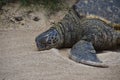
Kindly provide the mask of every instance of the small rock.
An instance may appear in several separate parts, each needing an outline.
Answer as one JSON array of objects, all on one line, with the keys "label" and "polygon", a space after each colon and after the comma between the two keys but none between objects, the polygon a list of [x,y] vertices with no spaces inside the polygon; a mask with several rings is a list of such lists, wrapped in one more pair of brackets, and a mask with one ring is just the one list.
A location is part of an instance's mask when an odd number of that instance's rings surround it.
[{"label": "small rock", "polygon": [[16,21],[22,21],[24,19],[21,17],[14,17]]},{"label": "small rock", "polygon": [[24,25],[24,23],[20,24],[23,25]]},{"label": "small rock", "polygon": [[33,20],[35,21],[39,21],[41,19],[38,17],[34,17]]},{"label": "small rock", "polygon": [[55,21],[53,20],[49,20],[50,24],[55,24]]}]

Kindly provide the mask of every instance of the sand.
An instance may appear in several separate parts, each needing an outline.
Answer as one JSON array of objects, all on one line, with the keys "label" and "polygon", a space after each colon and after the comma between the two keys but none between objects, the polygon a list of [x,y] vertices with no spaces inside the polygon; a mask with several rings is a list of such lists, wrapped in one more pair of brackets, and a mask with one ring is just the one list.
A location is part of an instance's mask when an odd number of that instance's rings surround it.
[{"label": "sand", "polygon": [[[96,55],[105,63],[109,65],[109,68],[101,68],[93,67],[74,62],[68,58],[68,54],[70,51],[70,49],[63,49],[59,50],[57,49],[53,49],[42,51],[37,51],[37,49],[34,41],[36,36],[46,30],[55,22],[55,23],[59,21],[64,15],[67,11],[66,10],[60,11],[55,14],[50,16],[51,17],[46,17],[46,11],[42,10],[32,12],[28,17],[28,14],[24,14],[24,13],[28,11],[28,8],[27,11],[23,9],[17,10],[16,5],[10,4],[12,5],[5,6],[4,9],[9,9],[7,8],[11,9],[5,14],[0,15],[3,18],[0,18],[0,80],[120,80],[120,54],[119,50],[112,51],[108,51],[100,52],[101,53]],[[20,22],[14,21],[13,17],[23,15],[21,16],[25,15],[24,20]],[[41,19],[38,21],[33,21],[34,16],[37,16]],[[9,20],[5,18],[10,17]],[[8,16],[11,14],[13,16]],[[12,22],[10,21],[12,18]],[[4,16],[6,15],[7,17]]]}]

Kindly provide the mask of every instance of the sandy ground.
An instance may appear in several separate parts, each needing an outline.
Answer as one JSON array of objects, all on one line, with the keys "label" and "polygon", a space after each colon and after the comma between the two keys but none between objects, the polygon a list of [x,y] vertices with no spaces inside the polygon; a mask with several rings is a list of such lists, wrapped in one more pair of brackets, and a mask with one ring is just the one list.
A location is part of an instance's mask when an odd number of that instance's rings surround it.
[{"label": "sandy ground", "polygon": [[[24,14],[29,12],[29,9],[26,10],[22,9],[18,10],[17,7],[19,5],[15,5],[11,4],[12,5],[5,6],[4,9],[8,11],[1,13],[0,17],[0,80],[120,80],[120,53],[118,50],[114,51],[105,51],[100,53],[102,54],[97,54],[98,56],[102,61],[110,66],[109,68],[100,68],[92,67],[77,63],[69,59],[68,56],[70,49],[65,49],[57,50],[59,49],[54,49],[43,51],[37,51],[37,49],[34,40],[36,36],[49,28],[53,23],[58,21],[63,17],[66,12],[66,10],[60,11],[57,13],[49,17],[46,17],[46,12],[42,9],[38,11],[32,12],[28,14]],[[16,21],[12,18],[16,16],[22,16],[24,19],[21,21]],[[41,19],[38,21],[34,21],[33,18],[37,16]]]}]

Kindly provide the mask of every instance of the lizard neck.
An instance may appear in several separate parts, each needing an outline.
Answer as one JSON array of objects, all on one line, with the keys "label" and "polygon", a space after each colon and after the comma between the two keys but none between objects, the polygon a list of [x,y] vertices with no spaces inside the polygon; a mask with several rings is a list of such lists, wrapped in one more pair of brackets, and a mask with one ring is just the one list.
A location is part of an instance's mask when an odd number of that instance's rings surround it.
[{"label": "lizard neck", "polygon": [[73,44],[75,44],[77,40],[77,33],[80,25],[80,21],[79,23],[80,19],[77,15],[73,8],[69,10],[67,14],[66,14],[62,20],[53,26],[59,33],[61,37],[61,41],[62,47],[64,47],[68,48],[73,46]]},{"label": "lizard neck", "polygon": [[57,47],[55,48],[62,48],[64,43],[64,32],[63,31],[65,30],[62,30],[62,26],[58,23],[58,24],[53,25],[51,28],[55,29],[58,33],[59,39],[59,43]]}]

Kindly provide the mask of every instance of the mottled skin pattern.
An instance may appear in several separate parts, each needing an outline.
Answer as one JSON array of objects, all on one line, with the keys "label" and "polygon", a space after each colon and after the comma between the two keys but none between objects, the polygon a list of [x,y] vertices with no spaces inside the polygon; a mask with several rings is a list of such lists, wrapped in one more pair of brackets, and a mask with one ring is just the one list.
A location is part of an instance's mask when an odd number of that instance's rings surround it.
[{"label": "mottled skin pattern", "polygon": [[75,7],[76,12],[80,15],[86,15],[84,16],[88,15],[93,14],[104,18],[114,23],[120,24],[120,1],[118,0],[78,0],[78,2],[74,5]]},{"label": "mottled skin pattern", "polygon": [[[120,43],[120,32],[116,31],[111,24],[115,24],[119,25],[120,14],[116,14],[116,13],[120,13],[118,10],[115,14],[113,12],[112,15],[112,20],[109,15],[103,16],[101,16],[107,13],[109,13],[110,12],[106,10],[108,10],[106,7],[111,6],[112,6],[114,5],[118,7],[114,8],[119,10],[120,5],[119,7],[116,2],[118,0],[105,0],[106,3],[103,3],[105,1],[103,0],[80,0],[73,6],[61,21],[51,27],[50,29],[36,37],[36,43],[39,50],[47,50],[53,48],[65,48],[72,47],[69,57],[70,58],[75,61],[78,62],[89,65],[99,67],[108,67],[108,66],[104,64],[97,58],[96,54],[96,50],[102,50],[109,49],[117,47]],[[96,15],[103,17],[108,20],[112,22],[108,24],[108,23],[98,18],[87,18],[86,16],[90,15],[89,11],[90,12],[93,12],[90,14]],[[99,5],[101,5],[100,4],[104,6],[104,10],[100,12],[97,6],[95,4],[95,12],[92,8],[94,7],[93,3]],[[91,7],[91,10],[88,9],[87,6]],[[84,2],[85,4],[81,4],[79,3],[83,3]],[[117,18],[113,16],[118,16]],[[105,7],[106,6],[104,4],[107,4],[107,6]],[[108,2],[113,1],[110,3]],[[102,7],[103,6],[99,7],[102,8]],[[96,12],[98,11],[99,12],[99,13]],[[88,11],[87,13],[85,12]],[[104,11],[105,10],[107,11]]]}]

